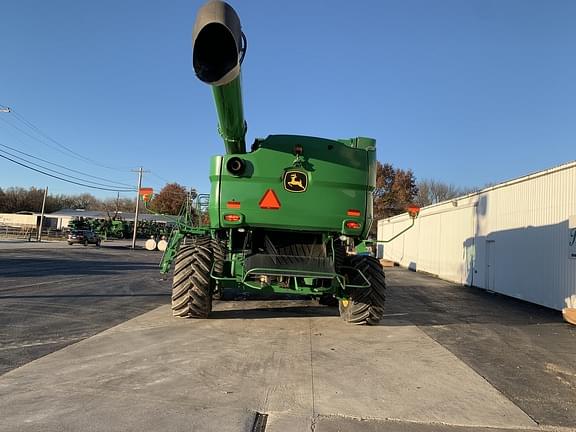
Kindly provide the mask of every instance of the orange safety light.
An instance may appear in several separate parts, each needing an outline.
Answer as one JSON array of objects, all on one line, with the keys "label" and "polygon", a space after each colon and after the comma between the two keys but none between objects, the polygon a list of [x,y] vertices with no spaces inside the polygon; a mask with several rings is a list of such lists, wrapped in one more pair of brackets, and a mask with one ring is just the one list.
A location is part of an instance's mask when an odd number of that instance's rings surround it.
[{"label": "orange safety light", "polygon": [[361,224],[357,222],[353,221],[347,221],[345,224],[346,228],[351,229],[359,229],[361,226]]},{"label": "orange safety light", "polygon": [[241,203],[237,201],[228,201],[227,204],[227,208],[234,209],[240,209],[241,207]]},{"label": "orange safety light", "polygon": [[281,206],[280,202],[277,196],[273,190],[272,189],[268,189],[263,196],[259,203],[259,207],[263,209],[279,209]]},{"label": "orange safety light", "polygon": [[241,220],[241,216],[236,214],[228,214],[224,216],[224,220],[230,222],[237,222]]},{"label": "orange safety light", "polygon": [[353,209],[349,209],[347,212],[347,216],[358,217],[362,216],[360,210]]},{"label": "orange safety light", "polygon": [[417,217],[420,211],[420,207],[414,204],[410,204],[406,209],[410,217],[414,219],[415,218]]}]

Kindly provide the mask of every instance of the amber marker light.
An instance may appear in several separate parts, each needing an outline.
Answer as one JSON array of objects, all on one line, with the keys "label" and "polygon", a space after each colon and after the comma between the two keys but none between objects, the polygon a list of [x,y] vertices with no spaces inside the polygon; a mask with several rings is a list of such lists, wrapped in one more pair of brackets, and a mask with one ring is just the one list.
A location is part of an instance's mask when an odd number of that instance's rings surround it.
[{"label": "amber marker light", "polygon": [[347,221],[345,224],[346,228],[351,229],[359,229],[361,226],[361,224],[357,222],[353,221]]},{"label": "amber marker light", "polygon": [[241,220],[241,216],[240,215],[232,214],[228,214],[224,216],[224,220],[230,222],[237,222]]},{"label": "amber marker light", "polygon": [[234,209],[240,209],[241,207],[241,203],[237,201],[228,201],[227,204],[227,208]]},{"label": "amber marker light", "polygon": [[349,209],[347,212],[347,216],[358,217],[360,217],[361,216],[361,212],[359,210],[353,209]]},{"label": "amber marker light", "polygon": [[414,219],[418,216],[420,212],[420,208],[419,206],[414,204],[410,204],[406,209],[409,215],[412,219]]}]

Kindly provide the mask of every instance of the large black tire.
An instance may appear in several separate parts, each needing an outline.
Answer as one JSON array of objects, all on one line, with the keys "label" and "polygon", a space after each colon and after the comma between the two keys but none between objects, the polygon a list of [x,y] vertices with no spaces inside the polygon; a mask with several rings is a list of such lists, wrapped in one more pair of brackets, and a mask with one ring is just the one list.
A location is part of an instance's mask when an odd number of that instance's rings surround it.
[{"label": "large black tire", "polygon": [[213,284],[210,275],[213,262],[213,255],[209,236],[190,239],[182,245],[176,257],[172,290],[172,307],[173,315],[178,317],[207,318],[212,310],[212,288]]},{"label": "large black tire", "polygon": [[[346,322],[361,325],[374,325],[378,324],[384,315],[385,293],[385,276],[381,265],[375,257],[367,256],[351,256],[347,264],[352,267],[361,271],[370,282],[371,286],[368,288],[362,288],[350,289],[349,300],[340,300],[339,305],[340,315]],[[356,272],[351,272],[351,276],[348,283],[354,285],[364,285],[366,281]]]}]

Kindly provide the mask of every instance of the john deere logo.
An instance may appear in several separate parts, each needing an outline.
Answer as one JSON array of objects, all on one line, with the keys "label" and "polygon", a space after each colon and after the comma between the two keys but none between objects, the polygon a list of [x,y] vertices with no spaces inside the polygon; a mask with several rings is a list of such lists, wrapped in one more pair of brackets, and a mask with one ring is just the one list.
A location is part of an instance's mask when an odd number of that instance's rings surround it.
[{"label": "john deere logo", "polygon": [[308,179],[306,173],[299,171],[287,171],[284,175],[284,186],[287,191],[294,192],[305,192],[307,188],[307,183]]}]

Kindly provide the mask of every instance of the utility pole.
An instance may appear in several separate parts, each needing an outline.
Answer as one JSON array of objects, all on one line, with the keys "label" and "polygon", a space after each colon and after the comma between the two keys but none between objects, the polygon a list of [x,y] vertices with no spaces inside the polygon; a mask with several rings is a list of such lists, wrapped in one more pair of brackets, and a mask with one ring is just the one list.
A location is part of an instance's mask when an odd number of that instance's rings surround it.
[{"label": "utility pole", "polygon": [[46,187],[44,193],[42,205],[40,222],[38,231],[37,236],[37,241],[41,243],[42,233],[43,223],[45,211],[45,207],[48,191],[48,187]]},{"label": "utility pole", "polygon": [[137,232],[137,228],[139,212],[139,206],[140,198],[139,194],[142,186],[142,177],[144,172],[150,172],[148,171],[144,171],[142,166],[137,170],[133,170],[133,172],[138,172],[138,181],[136,201],[136,205],[134,223],[134,227],[132,245],[132,249],[135,249]]}]

